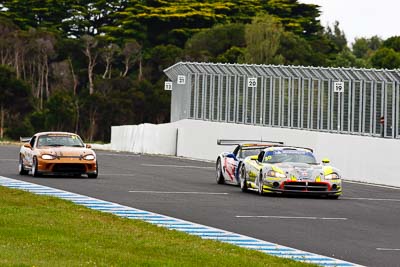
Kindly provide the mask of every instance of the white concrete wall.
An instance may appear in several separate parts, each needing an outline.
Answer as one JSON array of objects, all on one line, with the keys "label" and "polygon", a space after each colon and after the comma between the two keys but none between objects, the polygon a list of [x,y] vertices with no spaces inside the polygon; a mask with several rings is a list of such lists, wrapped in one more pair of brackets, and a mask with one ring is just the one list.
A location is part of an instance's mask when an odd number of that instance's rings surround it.
[{"label": "white concrete wall", "polygon": [[[330,158],[332,164],[341,170],[345,179],[350,180],[389,185],[400,187],[400,176],[396,170],[397,163],[399,162],[400,140],[387,139],[361,136],[328,133],[280,128],[265,127],[227,123],[220,123],[192,120],[182,120],[173,123],[143,127],[138,137],[136,132],[139,126],[118,126],[112,127],[112,134],[111,147],[116,150],[158,154],[174,155],[205,160],[215,160],[218,154],[224,151],[229,151],[233,147],[220,146],[216,145],[217,139],[259,139],[275,141],[282,141],[289,145],[309,147],[314,149],[317,159],[321,160],[324,156]],[[176,139],[176,130],[178,135]]]},{"label": "white concrete wall", "polygon": [[116,126],[112,126],[111,133],[111,150],[139,153],[157,154],[172,155],[176,155],[177,139],[177,128],[172,124],[162,124],[158,125],[150,124],[132,125]]}]

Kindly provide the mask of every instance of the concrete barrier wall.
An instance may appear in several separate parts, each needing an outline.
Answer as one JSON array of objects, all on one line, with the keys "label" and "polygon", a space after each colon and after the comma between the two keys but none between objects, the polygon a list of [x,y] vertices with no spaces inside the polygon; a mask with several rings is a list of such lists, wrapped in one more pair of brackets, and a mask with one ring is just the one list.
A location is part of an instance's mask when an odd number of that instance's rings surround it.
[{"label": "concrete barrier wall", "polygon": [[[111,147],[116,150],[140,153],[166,154],[205,160],[215,160],[218,154],[224,151],[230,151],[234,147],[219,146],[215,143],[217,139],[258,139],[278,141],[282,141],[289,145],[309,147],[313,149],[318,160],[328,157],[333,165],[340,169],[345,179],[349,180],[396,186],[400,187],[400,178],[396,169],[399,158],[400,144],[399,140],[350,135],[327,133],[292,129],[266,127],[247,125],[190,120],[182,120],[169,124],[140,126],[118,126],[112,127],[112,134]],[[136,132],[142,126],[140,134]]]},{"label": "concrete barrier wall", "polygon": [[163,124],[159,125],[149,124],[134,125],[112,126],[111,133],[111,150],[141,153],[171,155],[176,155],[177,147],[177,127],[172,123],[170,124]]}]

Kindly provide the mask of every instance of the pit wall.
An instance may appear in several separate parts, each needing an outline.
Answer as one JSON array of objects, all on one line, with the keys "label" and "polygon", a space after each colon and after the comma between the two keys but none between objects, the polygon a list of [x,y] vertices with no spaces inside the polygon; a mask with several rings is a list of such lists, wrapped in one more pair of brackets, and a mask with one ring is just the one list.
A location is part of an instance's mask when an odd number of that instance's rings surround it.
[{"label": "pit wall", "polygon": [[234,146],[217,146],[217,139],[251,139],[275,141],[283,141],[285,144],[313,148],[318,161],[326,157],[330,159],[332,165],[340,169],[344,179],[349,180],[400,187],[400,177],[396,169],[399,158],[400,140],[362,136],[326,133],[320,132],[281,128],[266,127],[228,123],[222,123],[192,120],[182,120],[176,122],[157,125],[147,124],[128,126],[113,126],[111,136],[111,150],[141,153],[171,155],[196,159],[215,161],[218,154],[224,151],[232,151]]}]

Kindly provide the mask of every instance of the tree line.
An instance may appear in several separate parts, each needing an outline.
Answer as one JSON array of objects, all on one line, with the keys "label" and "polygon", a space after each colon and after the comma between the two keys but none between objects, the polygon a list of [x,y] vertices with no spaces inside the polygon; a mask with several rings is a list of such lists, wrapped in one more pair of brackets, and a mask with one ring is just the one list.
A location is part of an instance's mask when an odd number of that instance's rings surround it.
[{"label": "tree line", "polygon": [[169,122],[170,94],[162,89],[165,78],[162,70],[179,61],[196,61],[233,63],[376,68],[400,68],[400,37],[395,36],[384,40],[376,36],[371,38],[358,38],[350,47],[338,22],[331,26],[323,27],[318,18],[320,14],[319,6],[300,3],[296,0],[232,0],[228,1],[208,0],[197,1],[191,0],[172,1],[154,0],[67,0],[63,1],[47,0],[2,0],[0,7],[0,137],[16,138],[30,135],[37,131],[56,130],[77,132],[87,140],[109,141],[111,125]]}]

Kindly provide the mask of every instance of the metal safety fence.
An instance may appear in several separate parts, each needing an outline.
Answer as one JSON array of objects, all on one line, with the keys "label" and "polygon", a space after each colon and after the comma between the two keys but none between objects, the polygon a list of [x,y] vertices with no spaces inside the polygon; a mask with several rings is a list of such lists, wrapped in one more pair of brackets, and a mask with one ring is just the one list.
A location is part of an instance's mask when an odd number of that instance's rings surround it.
[{"label": "metal safety fence", "polygon": [[341,133],[398,138],[400,130],[400,70],[390,70],[283,66],[200,63],[180,62],[164,70],[172,83],[172,96],[171,121],[185,118],[266,126],[283,127]]}]

